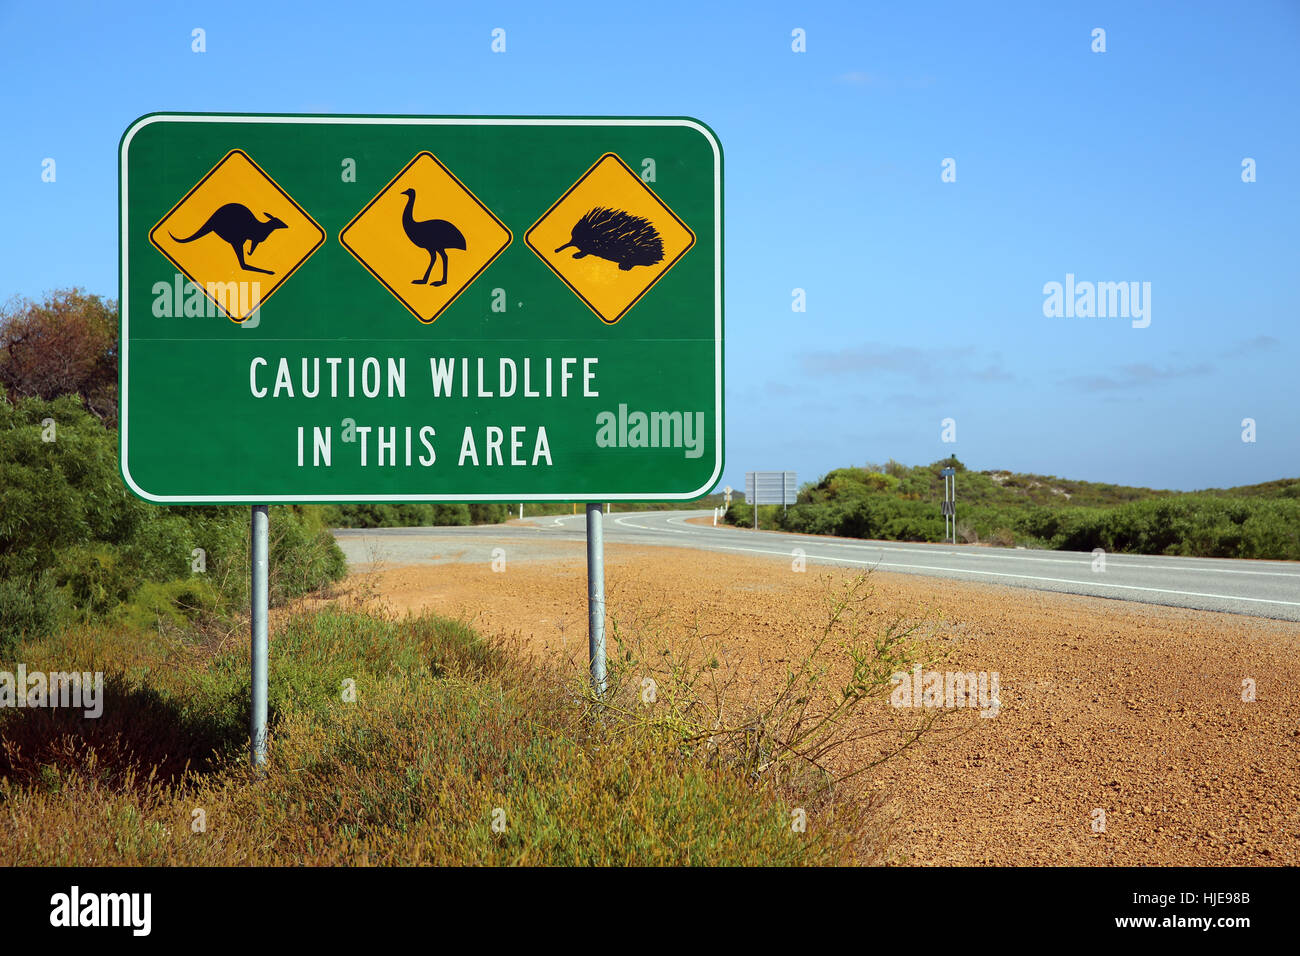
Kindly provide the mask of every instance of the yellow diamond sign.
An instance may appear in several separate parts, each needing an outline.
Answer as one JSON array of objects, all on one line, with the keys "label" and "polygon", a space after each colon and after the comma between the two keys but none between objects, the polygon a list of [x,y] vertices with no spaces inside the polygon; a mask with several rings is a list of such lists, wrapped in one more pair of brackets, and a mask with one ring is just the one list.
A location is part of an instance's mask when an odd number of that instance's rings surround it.
[{"label": "yellow diamond sign", "polygon": [[237,324],[255,312],[324,242],[325,232],[282,188],[241,149],[232,150],[159,221],[149,233],[150,242]]},{"label": "yellow diamond sign", "polygon": [[695,234],[616,154],[606,153],[525,233],[525,243],[606,324],[615,325],[695,243]]},{"label": "yellow diamond sign", "polygon": [[431,323],[508,247],[513,237],[509,229],[445,166],[428,151],[420,152],[339,234],[340,243],[422,323]]}]

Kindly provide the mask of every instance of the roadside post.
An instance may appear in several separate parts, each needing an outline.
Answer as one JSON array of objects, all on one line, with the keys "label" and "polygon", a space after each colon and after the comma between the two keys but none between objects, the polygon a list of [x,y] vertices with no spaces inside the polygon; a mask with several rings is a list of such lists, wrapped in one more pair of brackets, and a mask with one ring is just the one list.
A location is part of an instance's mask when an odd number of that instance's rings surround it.
[{"label": "roadside post", "polygon": [[617,502],[695,501],[714,489],[723,471],[723,168],[721,146],[708,126],[684,117],[460,117],[153,113],[130,123],[119,144],[120,350],[120,473],[129,490],[151,504],[236,505],[251,509],[250,759],[255,767],[268,761],[268,505],[322,503],[502,503],[524,515],[524,503],[586,502],[591,679],[598,692],[606,688],[602,515]]},{"label": "roadside post", "polygon": [[944,496],[941,509],[945,519],[945,541],[951,541],[955,546],[956,542],[955,517],[955,469],[951,467],[942,469],[941,474],[944,478]]},{"label": "roadside post", "polygon": [[606,686],[605,609],[604,583],[602,510],[599,504],[588,503],[586,507],[589,619],[589,655],[591,682],[598,696],[603,696]]},{"label": "roadside post", "polygon": [[268,505],[253,505],[251,511],[251,655],[250,761],[255,768],[262,768],[266,762],[268,670],[269,520]]}]

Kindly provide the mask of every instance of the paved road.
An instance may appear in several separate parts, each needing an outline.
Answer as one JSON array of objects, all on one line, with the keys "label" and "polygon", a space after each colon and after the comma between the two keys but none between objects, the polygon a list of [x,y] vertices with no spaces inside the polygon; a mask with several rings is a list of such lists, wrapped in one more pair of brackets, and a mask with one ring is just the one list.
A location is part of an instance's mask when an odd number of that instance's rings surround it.
[{"label": "paved road", "polygon": [[[687,523],[689,517],[711,516],[711,511],[689,512],[675,511],[607,515],[604,519],[605,539],[612,543],[672,546],[791,560],[795,548],[802,549],[808,563],[884,570],[1165,605],[1300,621],[1300,563],[1107,554],[1104,571],[1093,571],[1094,557],[1091,553],[871,541],[704,526]],[[378,559],[390,563],[454,559],[489,560],[491,548],[501,541],[523,542],[528,551],[545,552],[549,543],[585,540],[585,516],[533,517],[518,525],[465,528],[342,530],[335,533],[352,564]]]}]

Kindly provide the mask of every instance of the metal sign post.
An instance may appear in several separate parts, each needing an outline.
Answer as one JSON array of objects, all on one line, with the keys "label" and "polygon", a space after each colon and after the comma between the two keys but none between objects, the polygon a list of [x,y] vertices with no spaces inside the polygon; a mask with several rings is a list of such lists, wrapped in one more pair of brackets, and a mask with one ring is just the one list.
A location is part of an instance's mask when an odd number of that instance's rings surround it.
[{"label": "metal sign post", "polygon": [[251,510],[251,701],[250,724],[250,755],[253,766],[258,769],[266,764],[267,717],[268,711],[268,570],[269,518],[267,505],[254,505]]},{"label": "metal sign post", "polygon": [[586,510],[589,615],[589,647],[590,673],[593,686],[598,696],[603,696],[606,687],[605,624],[605,608],[603,554],[603,520],[601,504],[587,503]]},{"label": "metal sign post", "polygon": [[956,544],[955,505],[955,469],[950,467],[942,469],[941,473],[944,479],[944,496],[941,509],[945,519],[945,542]]}]

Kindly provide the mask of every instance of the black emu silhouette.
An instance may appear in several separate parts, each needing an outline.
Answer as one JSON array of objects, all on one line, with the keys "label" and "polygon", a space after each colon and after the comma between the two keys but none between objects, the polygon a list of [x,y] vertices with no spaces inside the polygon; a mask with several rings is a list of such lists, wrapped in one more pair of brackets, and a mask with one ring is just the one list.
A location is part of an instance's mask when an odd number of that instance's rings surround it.
[{"label": "black emu silhouette", "polygon": [[[448,271],[447,249],[467,250],[465,238],[452,223],[439,219],[420,221],[414,220],[413,211],[416,194],[414,189],[408,188],[401,193],[407,197],[402,222],[405,233],[412,243],[426,250],[430,255],[430,264],[423,277],[412,281],[412,284],[429,284],[437,287],[446,284]],[[442,259],[443,269],[442,280],[429,282],[433,266],[439,255]]]},{"label": "black emu silhouette", "polygon": [[655,265],[664,259],[662,239],[653,224],[648,220],[620,210],[598,207],[587,212],[572,228],[570,241],[556,249],[556,253],[572,246],[578,250],[572,258],[579,259],[592,255],[617,263],[621,271],[628,271],[638,265]]},{"label": "black emu silhouette", "polygon": [[247,254],[251,256],[261,242],[265,241],[272,231],[288,227],[283,221],[267,212],[267,222],[260,222],[249,208],[239,203],[227,203],[216,210],[199,230],[187,238],[179,238],[169,233],[174,241],[181,243],[192,242],[210,233],[215,233],[231,246],[242,270],[272,275],[274,271],[249,265],[245,261],[243,247],[245,242],[252,242]]}]

